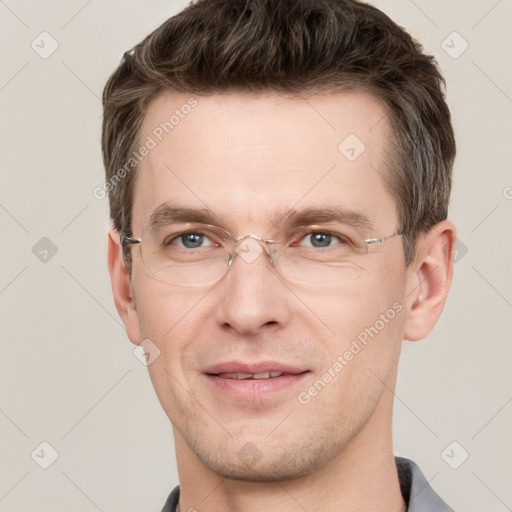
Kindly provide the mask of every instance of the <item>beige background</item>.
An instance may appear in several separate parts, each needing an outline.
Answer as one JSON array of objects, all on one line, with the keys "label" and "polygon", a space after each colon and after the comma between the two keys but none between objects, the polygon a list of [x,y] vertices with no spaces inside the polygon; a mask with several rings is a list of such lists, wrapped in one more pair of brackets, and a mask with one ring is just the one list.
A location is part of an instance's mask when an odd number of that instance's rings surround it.
[{"label": "beige background", "polygon": [[[0,511],[140,511],[159,510],[177,479],[170,425],[157,400],[144,367],[135,357],[113,305],[106,263],[107,201],[94,199],[92,190],[103,183],[100,140],[102,86],[124,52],[187,2],[183,1],[78,0],[30,1],[0,0],[0,110],[1,179],[0,196],[1,257],[0,278]],[[381,0],[373,2],[425,44],[426,51],[436,55],[445,74],[458,142],[451,216],[458,226],[460,243],[454,285],[443,316],[429,340],[405,345],[400,370],[395,411],[395,452],[416,460],[434,487],[456,510],[468,512],[512,510],[511,470],[512,448],[512,352],[510,334],[512,305],[511,224],[512,205],[511,144],[512,82],[510,64],[512,1]],[[40,32],[46,31],[58,42],[58,49],[45,60],[30,47],[33,40],[48,51],[52,42]],[[38,465],[51,462],[52,450],[43,441],[51,445],[59,457],[47,470]],[[53,254],[43,237],[49,238],[58,251]],[[469,457],[459,466],[467,450]]]}]

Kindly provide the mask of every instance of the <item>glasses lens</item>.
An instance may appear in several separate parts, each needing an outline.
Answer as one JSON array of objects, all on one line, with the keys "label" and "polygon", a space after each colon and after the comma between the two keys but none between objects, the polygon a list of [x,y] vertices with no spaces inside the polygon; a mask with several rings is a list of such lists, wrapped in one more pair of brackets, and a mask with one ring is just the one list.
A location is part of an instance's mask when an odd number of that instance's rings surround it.
[{"label": "glasses lens", "polygon": [[142,262],[147,272],[156,279],[170,284],[191,285],[202,285],[216,282],[225,274],[228,269],[226,262],[232,243],[229,233],[218,227],[195,224],[168,224],[150,228],[144,233],[141,248]]},{"label": "glasses lens", "polygon": [[367,246],[364,242],[362,236],[353,228],[342,225],[324,225],[320,226],[308,226],[283,230],[280,234],[280,253],[275,263],[283,277],[290,280],[308,283],[331,284],[335,285],[356,279],[361,274],[365,257],[367,253]]}]

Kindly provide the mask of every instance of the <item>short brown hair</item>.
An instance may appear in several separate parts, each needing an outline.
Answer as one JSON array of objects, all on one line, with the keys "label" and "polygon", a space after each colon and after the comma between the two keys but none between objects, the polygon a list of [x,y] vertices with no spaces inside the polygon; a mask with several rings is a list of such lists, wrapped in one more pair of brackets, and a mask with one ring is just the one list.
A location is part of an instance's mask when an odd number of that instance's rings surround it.
[{"label": "short brown hair", "polygon": [[397,205],[400,227],[404,234],[404,248],[407,265],[414,259],[416,236],[447,217],[452,169],[455,153],[455,140],[449,111],[444,98],[444,80],[433,57],[422,53],[422,46],[380,10],[356,0],[198,0],[166,21],[125,55],[103,90],[104,114],[102,136],[102,148],[109,193],[111,219],[117,231],[130,235],[133,195],[137,169],[115,182],[116,172],[124,166],[137,146],[139,134],[148,102],[164,91],[186,92],[198,95],[235,92],[275,92],[285,95],[297,95],[333,92],[356,88],[372,92],[386,104],[392,131],[391,156],[385,178]]}]

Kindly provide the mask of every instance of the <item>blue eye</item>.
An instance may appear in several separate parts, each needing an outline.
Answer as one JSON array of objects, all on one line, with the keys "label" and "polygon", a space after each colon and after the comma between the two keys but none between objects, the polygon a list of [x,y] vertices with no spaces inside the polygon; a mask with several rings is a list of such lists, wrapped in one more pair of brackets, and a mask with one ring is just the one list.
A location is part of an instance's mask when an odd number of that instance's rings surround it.
[{"label": "blue eye", "polygon": [[307,234],[302,240],[302,242],[309,240],[309,243],[301,243],[301,245],[305,245],[315,247],[317,248],[328,247],[338,243],[344,243],[344,240],[338,236],[328,232],[324,232],[316,231]]},{"label": "blue eye", "polygon": [[204,236],[200,234],[195,233],[191,233],[189,234],[181,235],[179,239],[184,246],[188,248],[195,248],[199,247],[203,244],[204,238]]},{"label": "blue eye", "polygon": [[315,233],[310,235],[309,236],[311,241],[311,245],[315,247],[325,247],[330,245],[332,240],[332,236],[330,234],[324,233]]},{"label": "blue eye", "polygon": [[198,232],[189,232],[185,233],[182,233],[174,237],[164,244],[167,246],[172,245],[176,245],[188,249],[193,249],[206,246],[211,245],[209,237],[202,233]]}]

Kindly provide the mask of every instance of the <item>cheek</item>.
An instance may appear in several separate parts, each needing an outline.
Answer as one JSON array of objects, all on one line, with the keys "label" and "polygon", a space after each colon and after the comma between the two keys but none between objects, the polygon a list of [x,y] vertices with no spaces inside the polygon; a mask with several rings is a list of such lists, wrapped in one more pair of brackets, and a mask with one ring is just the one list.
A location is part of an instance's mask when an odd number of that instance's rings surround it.
[{"label": "cheek", "polygon": [[207,292],[198,293],[197,290],[179,289],[151,279],[134,287],[141,332],[144,338],[152,341],[158,354],[152,363],[148,365],[148,370],[154,389],[163,408],[171,419],[175,420],[185,413],[193,388],[190,384],[191,375],[195,375],[194,359],[189,355],[194,346],[194,340],[201,339],[201,329],[204,324],[201,318],[204,313],[204,301],[201,300]]},{"label": "cheek", "polygon": [[305,387],[304,393],[310,397],[319,396],[311,401],[321,410],[330,410],[338,419],[340,425],[354,424],[369,417],[377,405],[387,386],[392,386],[393,373],[399,358],[404,320],[403,295],[396,281],[380,280],[372,279],[365,282],[352,291],[346,290],[331,295],[329,300],[319,298],[309,303],[311,309],[321,312],[323,321],[334,333],[324,338],[325,358],[321,369]]},{"label": "cheek", "polygon": [[[380,279],[371,276],[359,282],[358,286],[330,294],[328,299],[319,295],[306,302],[314,312],[318,312],[323,323],[327,325],[331,332],[323,339],[326,356],[322,370],[337,376],[331,379],[333,383],[332,391],[339,396],[346,396],[345,391],[350,388],[348,396],[359,397],[362,389],[374,387],[380,389],[383,381],[387,381],[394,366],[397,362],[401,346],[405,316],[403,301],[405,281],[396,272],[380,273]],[[330,377],[324,373],[326,381]]]},{"label": "cheek", "polygon": [[[384,274],[367,276],[350,286],[327,292],[325,289],[316,293],[302,294],[301,298],[308,308],[316,313],[318,318],[328,327],[331,337],[343,343],[355,338],[366,330],[376,325],[379,332],[388,330],[389,326],[394,325],[395,332],[402,321],[402,316],[398,314],[404,309],[403,303],[404,293],[404,278],[390,273],[383,279]],[[364,338],[364,334],[360,337]]]},{"label": "cheek", "polygon": [[140,280],[136,281],[133,286],[135,300],[142,333],[148,338],[155,342],[164,343],[167,338],[171,337],[194,317],[194,310],[198,308],[202,294],[198,294],[197,290],[188,289],[184,287],[180,288],[143,276]]},{"label": "cheek", "polygon": [[204,326],[204,306],[206,299],[207,290],[201,292],[191,289],[175,287],[152,280],[143,283],[134,289],[137,302],[137,312],[143,337],[150,340],[157,347],[158,359],[148,367],[153,383],[157,389],[163,386],[167,389],[175,386],[177,382],[183,382],[189,370],[193,369],[193,361],[189,354],[194,346],[194,340],[202,339],[201,330]]}]

